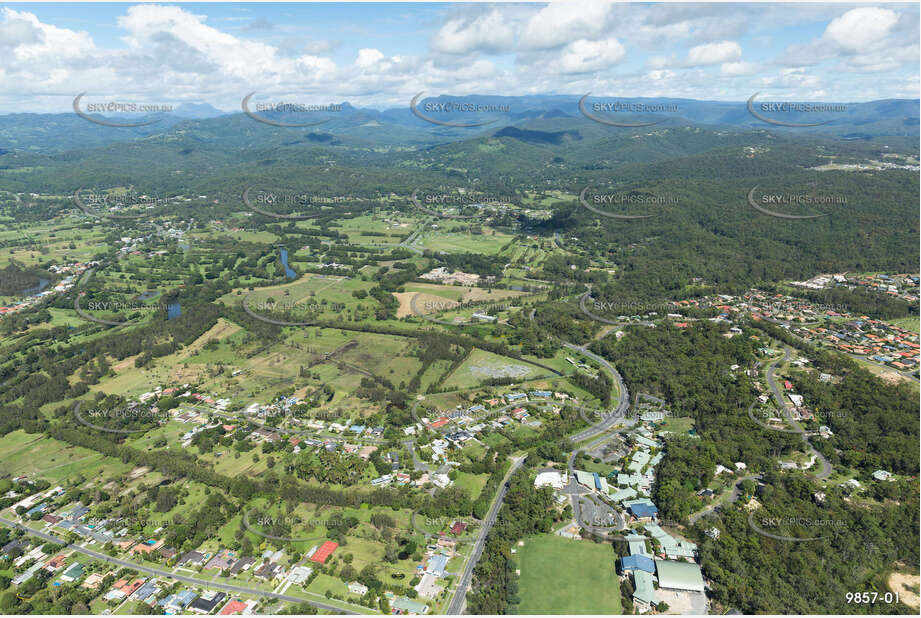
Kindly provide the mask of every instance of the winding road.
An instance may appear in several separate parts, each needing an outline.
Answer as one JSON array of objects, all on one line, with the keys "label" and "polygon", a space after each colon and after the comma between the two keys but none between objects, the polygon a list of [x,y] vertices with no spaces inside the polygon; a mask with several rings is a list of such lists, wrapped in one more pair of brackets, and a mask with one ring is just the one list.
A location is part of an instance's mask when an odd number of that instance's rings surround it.
[{"label": "winding road", "polygon": [[780,359],[776,359],[769,364],[766,371],[766,378],[774,396],[778,406],[783,412],[784,416],[788,423],[795,432],[801,434],[803,440],[807,446],[809,451],[821,465],[821,470],[814,476],[820,480],[828,478],[831,474],[833,470],[832,466],[828,461],[810,442],[804,428],[792,418],[792,413],[788,406],[784,403],[782,394],[775,378],[775,371],[778,364],[782,361],[786,362],[790,359],[792,350],[789,346],[785,346],[784,357]]}]

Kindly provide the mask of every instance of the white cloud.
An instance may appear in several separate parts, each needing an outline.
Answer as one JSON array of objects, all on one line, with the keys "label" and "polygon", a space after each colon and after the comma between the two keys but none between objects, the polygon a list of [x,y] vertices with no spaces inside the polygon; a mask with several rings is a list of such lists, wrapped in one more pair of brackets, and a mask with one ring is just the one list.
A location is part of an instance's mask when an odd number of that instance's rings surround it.
[{"label": "white cloud", "polygon": [[605,2],[577,3],[553,3],[541,10],[528,20],[519,42],[520,48],[526,50],[542,50],[556,48],[574,41],[598,38],[605,31],[607,19],[611,5]]},{"label": "white cloud", "polygon": [[591,41],[581,40],[571,43],[564,48],[556,65],[558,72],[570,74],[581,73],[592,71],[602,71],[620,62],[626,54],[626,50],[617,39],[612,38],[600,41]]},{"label": "white cloud", "polygon": [[825,31],[824,36],[843,48],[855,51],[860,51],[875,43],[885,39],[893,27],[898,21],[898,14],[891,10],[887,9],[871,7],[863,7],[851,10],[830,22]]},{"label": "white cloud", "polygon": [[702,66],[736,61],[741,58],[741,48],[738,43],[730,41],[724,41],[717,43],[712,43],[704,44],[693,47],[689,50],[686,62],[686,66]]},{"label": "white cloud", "polygon": [[496,52],[512,48],[514,44],[514,32],[500,12],[493,9],[490,13],[480,15],[472,19],[459,18],[448,21],[431,39],[429,43],[431,49],[437,52],[451,54],[463,54],[476,51]]},{"label": "white cloud", "polygon": [[384,58],[384,54],[376,49],[365,48],[359,50],[358,56],[355,61],[355,65],[364,68],[369,67],[377,63]]},{"label": "white cloud", "polygon": [[728,76],[740,76],[751,75],[759,71],[759,66],[756,64],[743,61],[731,62],[723,63],[720,68],[720,74]]}]

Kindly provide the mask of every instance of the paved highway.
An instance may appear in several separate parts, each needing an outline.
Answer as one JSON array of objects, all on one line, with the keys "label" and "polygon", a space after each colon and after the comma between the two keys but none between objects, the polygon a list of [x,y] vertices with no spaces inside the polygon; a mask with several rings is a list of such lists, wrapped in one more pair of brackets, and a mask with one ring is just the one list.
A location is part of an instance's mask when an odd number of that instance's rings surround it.
[{"label": "paved highway", "polygon": [[488,533],[495,521],[507,491],[506,483],[523,462],[525,457],[513,459],[513,463],[503,480],[496,498],[481,528],[470,557],[466,564],[449,607],[446,613],[450,615],[458,615],[462,613],[465,605],[467,592],[471,581],[473,569],[480,558]]},{"label": "paved highway", "polygon": [[209,589],[222,590],[240,594],[269,598],[295,603],[301,603],[306,602],[318,608],[337,613],[357,614],[357,612],[347,610],[334,606],[291,595],[281,594],[229,584],[220,583],[178,574],[167,570],[150,567],[117,558],[76,545],[54,535],[25,527],[13,521],[0,517],[0,523],[26,532],[47,541],[62,545],[77,552],[81,553],[117,566],[133,569],[139,572],[160,577],[169,578]]},{"label": "paved highway", "polygon": [[611,413],[603,417],[601,421],[589,428],[571,436],[572,442],[578,442],[593,436],[607,431],[615,424],[625,416],[629,406],[629,392],[617,370],[605,359],[592,352],[583,346],[579,346],[566,342],[563,346],[586,356],[597,362],[610,372],[620,394],[618,405]]}]

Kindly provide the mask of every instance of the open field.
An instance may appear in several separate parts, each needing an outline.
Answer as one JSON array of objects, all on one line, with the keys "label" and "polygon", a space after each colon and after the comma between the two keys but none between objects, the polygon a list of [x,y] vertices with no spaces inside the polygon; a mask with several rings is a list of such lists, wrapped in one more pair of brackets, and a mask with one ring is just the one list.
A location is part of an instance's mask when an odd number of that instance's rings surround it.
[{"label": "open field", "polygon": [[494,378],[514,378],[522,381],[531,380],[546,374],[546,371],[515,359],[500,356],[483,350],[475,349],[466,360],[444,381],[444,387],[457,389],[472,388],[486,380]]},{"label": "open field", "polygon": [[517,553],[516,561],[521,573],[519,595],[522,601],[517,613],[524,614],[618,614],[622,613],[618,578],[615,571],[616,555],[610,545],[581,540],[570,540],[553,534],[525,538],[522,545],[515,546]]},{"label": "open field", "polygon": [[888,320],[888,322],[904,329],[917,333],[921,332],[921,318],[916,316],[912,317],[899,318]]}]

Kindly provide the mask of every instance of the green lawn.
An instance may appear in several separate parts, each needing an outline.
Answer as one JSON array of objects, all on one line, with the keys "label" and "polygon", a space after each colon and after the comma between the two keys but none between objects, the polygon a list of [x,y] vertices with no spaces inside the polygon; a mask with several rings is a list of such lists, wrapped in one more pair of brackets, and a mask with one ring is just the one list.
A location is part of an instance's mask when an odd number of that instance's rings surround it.
[{"label": "green lawn", "polygon": [[542,535],[525,539],[523,546],[516,546],[518,567],[521,571],[519,596],[522,600],[517,613],[522,614],[621,614],[619,583],[615,570],[615,554],[610,545],[581,540],[576,541],[553,535]]},{"label": "green lawn", "polygon": [[888,320],[888,322],[901,328],[915,332],[921,332],[921,328],[919,328],[919,317],[907,317]]}]

